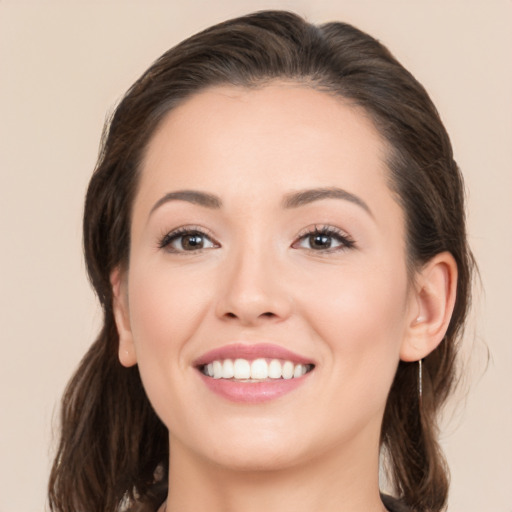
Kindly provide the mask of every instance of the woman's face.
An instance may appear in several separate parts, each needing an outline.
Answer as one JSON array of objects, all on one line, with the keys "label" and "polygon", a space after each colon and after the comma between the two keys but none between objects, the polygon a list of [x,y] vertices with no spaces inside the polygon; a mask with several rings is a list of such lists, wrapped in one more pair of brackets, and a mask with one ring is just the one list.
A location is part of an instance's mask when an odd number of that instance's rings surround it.
[{"label": "woman's face", "polygon": [[134,203],[129,268],[121,280],[117,318],[120,329],[120,360],[128,366],[137,362],[148,395],[157,413],[169,429],[172,456],[198,457],[231,468],[289,467],[319,456],[360,456],[365,453],[377,454],[381,421],[387,396],[414,311],[415,300],[407,277],[403,214],[387,184],[386,146],[368,117],[342,99],[303,86],[279,83],[258,89],[218,87],[197,94],[169,114],[151,140],[142,166],[140,186]]}]

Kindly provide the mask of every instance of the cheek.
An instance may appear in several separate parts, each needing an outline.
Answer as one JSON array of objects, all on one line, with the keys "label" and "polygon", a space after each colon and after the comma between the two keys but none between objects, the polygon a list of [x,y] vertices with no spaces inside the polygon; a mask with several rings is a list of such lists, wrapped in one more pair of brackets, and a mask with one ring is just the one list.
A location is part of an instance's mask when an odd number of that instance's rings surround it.
[{"label": "cheek", "polygon": [[328,284],[311,289],[303,309],[308,318],[308,322],[314,329],[314,336],[323,341],[329,352],[326,359],[332,362],[336,374],[343,378],[343,386],[355,396],[361,397],[361,393],[366,394],[368,399],[374,398],[382,401],[392,381],[399,359],[400,348],[405,334],[408,290],[408,284],[405,271],[388,266],[385,272],[382,267],[366,268],[357,271],[352,268],[350,272],[332,272]]},{"label": "cheek", "polygon": [[[169,272],[165,265],[153,268],[141,265],[140,269],[133,265],[129,277],[130,319],[138,366],[145,391],[154,409],[165,424],[176,424],[175,410],[180,407],[186,392],[185,384],[191,371],[190,362],[190,342],[202,321],[209,301],[207,287],[199,285],[191,275],[178,271]],[[183,431],[189,428],[186,415],[181,414],[178,423],[186,422]]]},{"label": "cheek", "polygon": [[209,300],[207,287],[201,285],[199,275],[192,276],[179,270],[170,271],[163,266],[156,266],[152,268],[147,266],[140,269],[134,268],[130,274],[129,289],[131,326],[139,363],[152,359],[159,364],[169,365],[181,362],[182,350],[188,340],[192,337],[204,314]]}]

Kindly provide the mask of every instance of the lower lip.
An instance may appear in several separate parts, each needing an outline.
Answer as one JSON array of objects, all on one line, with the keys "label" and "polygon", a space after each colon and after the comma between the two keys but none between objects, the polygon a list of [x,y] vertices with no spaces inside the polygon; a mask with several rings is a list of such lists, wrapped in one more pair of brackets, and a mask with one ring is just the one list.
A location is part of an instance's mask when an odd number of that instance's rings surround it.
[{"label": "lower lip", "polygon": [[244,382],[226,379],[215,379],[207,376],[200,372],[199,373],[202,380],[210,390],[228,400],[241,403],[260,403],[270,401],[281,397],[294,390],[302,384],[306,382],[311,372],[307,373],[299,378],[270,380],[261,382]]}]

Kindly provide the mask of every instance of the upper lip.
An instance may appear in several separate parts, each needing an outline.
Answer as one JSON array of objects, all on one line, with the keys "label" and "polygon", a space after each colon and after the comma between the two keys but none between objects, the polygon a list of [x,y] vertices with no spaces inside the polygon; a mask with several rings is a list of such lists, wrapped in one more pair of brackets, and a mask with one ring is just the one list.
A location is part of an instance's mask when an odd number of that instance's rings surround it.
[{"label": "upper lip", "polygon": [[264,343],[254,344],[234,343],[210,350],[202,355],[194,361],[194,366],[203,366],[216,360],[237,359],[247,359],[251,360],[259,358],[279,359],[293,362],[295,364],[313,364],[312,360],[275,344]]}]

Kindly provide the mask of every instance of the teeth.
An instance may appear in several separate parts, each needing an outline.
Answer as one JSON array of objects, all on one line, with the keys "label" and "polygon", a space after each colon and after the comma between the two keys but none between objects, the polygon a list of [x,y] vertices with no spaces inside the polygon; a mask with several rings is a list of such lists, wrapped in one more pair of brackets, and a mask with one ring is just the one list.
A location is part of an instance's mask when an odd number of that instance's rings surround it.
[{"label": "teeth", "polygon": [[223,362],[222,370],[223,374],[222,377],[226,379],[233,378],[234,376],[234,365],[232,360],[228,359]]},{"label": "teeth", "polygon": [[283,361],[276,359],[269,360],[262,358],[251,361],[244,359],[236,359],[235,361],[228,359],[222,361],[216,360],[208,364],[203,366],[202,370],[204,374],[215,379],[259,380],[274,379],[285,379],[298,378],[302,376],[312,369],[312,365],[295,364],[290,361]]},{"label": "teeth", "polygon": [[249,361],[242,359],[236,359],[234,363],[234,379],[248,379],[251,377],[250,370],[251,370]]},{"label": "teeth", "polygon": [[299,365],[296,365],[293,371],[293,377],[296,378],[300,377],[306,373],[306,369],[304,365],[301,364],[297,364]]},{"label": "teeth", "polygon": [[[291,378],[296,376],[295,374],[294,365],[290,361],[286,361],[284,364],[282,369],[282,373],[283,379],[291,379]],[[297,367],[301,366],[303,365],[297,365]]]},{"label": "teeth", "polygon": [[269,377],[273,379],[278,379],[282,377],[282,366],[279,360],[273,359],[270,363],[269,365],[268,372]]},{"label": "teeth", "polygon": [[251,379],[266,379],[268,376],[268,365],[265,359],[257,359],[251,362]]},{"label": "teeth", "polygon": [[213,378],[216,379],[222,378],[223,374],[223,370],[222,365],[220,361],[213,361]]}]

